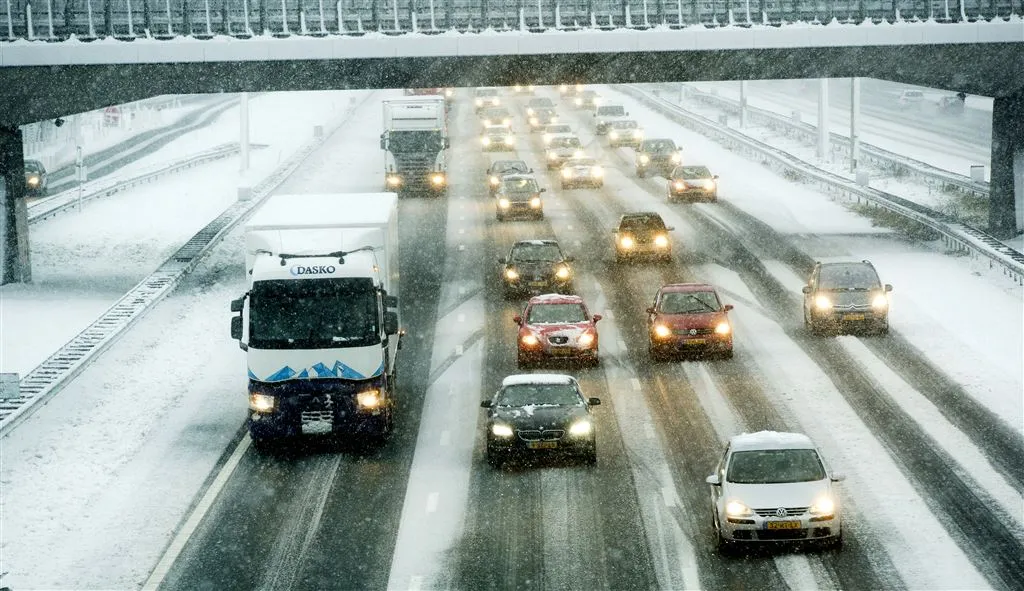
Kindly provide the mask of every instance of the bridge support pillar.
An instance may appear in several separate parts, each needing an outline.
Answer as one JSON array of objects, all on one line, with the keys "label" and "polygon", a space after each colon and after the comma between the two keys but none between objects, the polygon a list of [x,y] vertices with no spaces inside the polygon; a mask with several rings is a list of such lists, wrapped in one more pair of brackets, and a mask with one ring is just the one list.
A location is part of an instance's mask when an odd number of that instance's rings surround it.
[{"label": "bridge support pillar", "polygon": [[0,275],[0,284],[21,282],[26,283],[31,281],[31,268],[29,254],[27,205],[25,201],[25,180],[22,132],[19,128],[0,125],[0,175],[3,179],[2,215],[0,221]]},{"label": "bridge support pillar", "polygon": [[818,123],[817,127],[818,135],[817,155],[820,160],[827,161],[830,155],[828,114],[829,106],[828,85],[829,81],[826,77],[819,79],[818,106]]},{"label": "bridge support pillar", "polygon": [[1011,238],[1024,231],[1024,90],[1014,95],[994,99],[992,128],[991,169],[989,219],[989,233],[998,238]]}]

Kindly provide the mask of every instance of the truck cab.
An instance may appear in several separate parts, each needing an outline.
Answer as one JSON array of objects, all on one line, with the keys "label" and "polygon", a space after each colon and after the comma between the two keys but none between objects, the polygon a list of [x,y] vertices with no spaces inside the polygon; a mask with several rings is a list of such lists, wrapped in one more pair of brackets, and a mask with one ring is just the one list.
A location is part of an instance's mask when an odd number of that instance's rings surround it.
[{"label": "truck cab", "polygon": [[380,147],[385,153],[385,190],[401,192],[427,192],[446,195],[448,186],[447,169],[447,156],[450,143],[447,127],[447,110],[444,97],[436,96],[388,100],[383,102],[383,117],[384,129],[380,138]]}]

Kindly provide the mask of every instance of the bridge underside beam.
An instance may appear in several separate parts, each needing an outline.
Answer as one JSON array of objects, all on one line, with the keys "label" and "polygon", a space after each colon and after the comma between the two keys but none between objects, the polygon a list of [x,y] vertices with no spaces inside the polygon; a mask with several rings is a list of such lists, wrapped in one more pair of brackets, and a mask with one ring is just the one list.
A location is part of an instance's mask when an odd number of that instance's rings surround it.
[{"label": "bridge underside beam", "polygon": [[31,282],[31,269],[29,255],[27,212],[27,205],[25,201],[25,177],[22,133],[19,128],[0,125],[0,175],[4,181],[4,194],[2,212],[3,218],[0,222],[0,241],[2,241],[2,269],[0,269],[0,284],[23,282]]},{"label": "bridge underside beam", "polygon": [[1024,231],[1024,91],[1013,96],[995,98],[993,108],[991,161],[989,233],[999,238],[1011,238]]},{"label": "bridge underside beam", "polygon": [[1020,43],[988,43],[976,44],[841,47],[557,54],[258,61],[11,67],[0,68],[0,104],[4,104],[0,124],[25,124],[162,94],[382,88],[506,86],[527,82],[535,84],[586,83],[643,83],[685,81],[873,77],[994,97],[1012,95],[1024,89],[1024,53]]}]

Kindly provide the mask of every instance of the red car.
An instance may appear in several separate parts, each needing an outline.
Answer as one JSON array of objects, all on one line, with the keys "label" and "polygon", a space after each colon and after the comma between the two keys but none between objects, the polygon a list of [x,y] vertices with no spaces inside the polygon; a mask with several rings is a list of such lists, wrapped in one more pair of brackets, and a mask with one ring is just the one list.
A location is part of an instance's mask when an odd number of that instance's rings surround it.
[{"label": "red car", "polygon": [[717,354],[727,359],[733,356],[733,337],[731,324],[727,313],[734,308],[731,304],[722,304],[715,289],[710,284],[682,283],[662,286],[656,294],[653,306],[647,309],[648,316],[649,350],[652,360],[660,360],[673,353],[708,353]]},{"label": "red car", "polygon": [[546,294],[535,296],[528,301],[522,316],[516,315],[513,320],[519,327],[517,342],[517,364],[520,369],[547,359],[565,359],[581,361],[592,367],[599,365],[599,341],[596,325],[602,315],[590,313],[581,297],[575,295]]}]

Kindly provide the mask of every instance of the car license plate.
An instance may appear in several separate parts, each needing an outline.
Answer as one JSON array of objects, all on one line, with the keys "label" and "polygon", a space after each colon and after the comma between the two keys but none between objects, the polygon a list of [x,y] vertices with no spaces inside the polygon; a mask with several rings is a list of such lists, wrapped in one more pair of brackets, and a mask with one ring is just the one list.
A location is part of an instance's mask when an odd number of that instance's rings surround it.
[{"label": "car license plate", "polygon": [[767,521],[766,524],[766,529],[801,529],[801,521]]},{"label": "car license plate", "polygon": [[542,281],[533,281],[528,284],[532,287],[542,287],[546,285],[546,282]]},{"label": "car license plate", "polygon": [[846,314],[843,316],[843,320],[856,321],[861,321],[865,320],[865,314]]},{"label": "car license plate", "polygon": [[560,356],[561,355],[571,355],[575,351],[571,348],[563,347],[557,347],[550,350],[552,355]]},{"label": "car license plate", "polygon": [[683,342],[688,345],[701,345],[706,344],[706,339],[687,339]]},{"label": "car license plate", "polygon": [[532,449],[553,449],[558,447],[558,441],[528,441],[528,447]]}]

